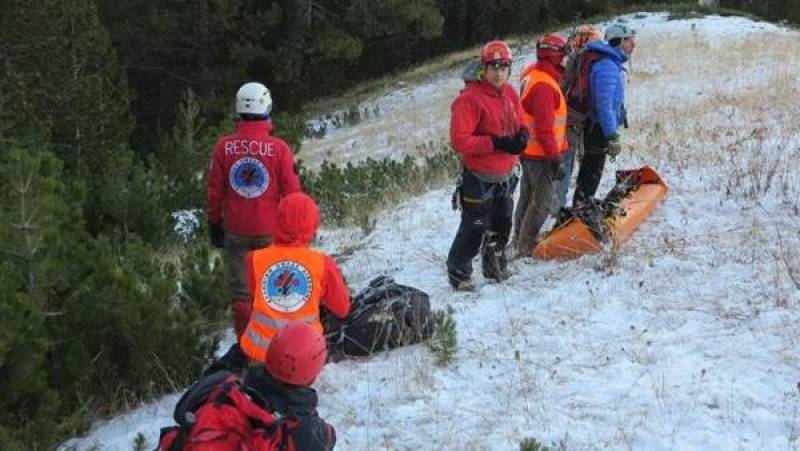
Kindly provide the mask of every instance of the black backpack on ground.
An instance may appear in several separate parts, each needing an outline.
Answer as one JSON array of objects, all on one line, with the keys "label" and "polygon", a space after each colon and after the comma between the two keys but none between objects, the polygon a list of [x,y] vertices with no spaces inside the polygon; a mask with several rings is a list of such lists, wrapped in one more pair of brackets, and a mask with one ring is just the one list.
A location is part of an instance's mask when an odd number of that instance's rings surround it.
[{"label": "black backpack on ground", "polygon": [[344,321],[325,314],[324,323],[329,353],[333,361],[346,356],[366,356],[384,350],[416,343],[431,337],[433,329],[429,296],[421,290],[396,283],[392,277],[381,276],[372,280],[366,288],[353,297],[350,315]]}]

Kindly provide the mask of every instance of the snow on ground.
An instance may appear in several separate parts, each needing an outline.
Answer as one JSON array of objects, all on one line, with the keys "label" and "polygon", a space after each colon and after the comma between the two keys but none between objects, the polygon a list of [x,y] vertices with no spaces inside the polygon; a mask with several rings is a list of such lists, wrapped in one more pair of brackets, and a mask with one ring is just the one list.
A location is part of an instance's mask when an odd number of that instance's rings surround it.
[{"label": "snow on ground", "polygon": [[[329,364],[315,385],[320,393],[320,414],[337,427],[340,450],[514,450],[528,436],[559,449],[800,449],[800,184],[796,162],[800,154],[799,64],[785,55],[798,55],[797,32],[745,19],[712,17],[668,22],[663,14],[626,17],[641,32],[628,86],[632,128],[623,133],[627,148],[617,163],[609,164],[599,193],[610,189],[613,170],[651,164],[670,185],[669,197],[620,250],[564,262],[512,262],[513,277],[503,284],[485,283],[476,264],[477,293],[454,293],[447,287],[444,263],[459,217],[449,209],[450,188],[431,191],[388,212],[367,237],[355,230],[326,230],[319,244],[330,252],[357,249],[342,265],[351,286],[360,288],[379,273],[429,292],[434,308],[454,307],[458,330],[458,351],[454,364],[438,368],[422,344],[377,355],[370,359]],[[63,448],[129,449],[139,431],[154,445],[160,426],[170,425],[176,394],[109,421],[98,423],[87,437],[68,441]],[[430,93],[431,85],[406,88],[405,96],[385,97],[420,114],[421,93]],[[425,130],[447,130],[447,113],[426,123]],[[362,124],[338,132],[368,140]],[[459,86],[438,88],[449,101]],[[357,157],[342,150],[340,157]]]},{"label": "snow on ground", "polygon": [[[361,111],[366,111],[368,116],[353,126],[336,126],[323,116],[312,120],[316,124],[326,123],[327,131],[323,137],[303,140],[301,156],[308,168],[318,168],[324,159],[340,162],[364,160],[368,157],[377,158],[401,158],[408,154],[419,156],[427,154],[431,150],[421,144],[444,142],[447,138],[450,108],[454,95],[463,85],[461,78],[462,67],[458,67],[433,76],[425,83],[415,86],[399,82],[397,87],[362,103],[357,107]],[[678,57],[687,53],[692,61],[675,60],[680,64],[671,67],[661,59],[635,55],[631,73],[646,75],[659,75],[654,80],[660,87],[649,87],[655,95],[661,96],[663,85],[686,82],[691,83],[692,90],[679,89],[681,101],[692,100],[698,94],[721,82],[734,91],[749,87],[736,81],[751,80],[739,73],[726,71],[724,80],[719,80],[718,73],[731,66],[709,64],[709,52],[687,52],[681,47],[691,40],[701,41],[709,51],[718,52],[733,43],[743,46],[749,36],[794,35],[784,28],[765,22],[754,22],[745,18],[712,16],[686,20],[668,20],[668,14],[639,14],[622,17],[639,30],[640,41],[647,45],[654,43],[675,43],[674,48],[665,49]],[[516,80],[522,68],[535,61],[534,41],[525,44],[512,69],[512,80]],[[768,65],[748,63],[746,70],[761,74],[758,79],[777,62],[773,58]],[[748,58],[765,51],[759,47],[743,55]],[[334,116],[343,114],[344,109],[327,113]],[[666,70],[673,72],[669,78],[662,73]],[[608,22],[594,24],[602,29]],[[692,78],[686,78],[687,72],[691,74]]]}]

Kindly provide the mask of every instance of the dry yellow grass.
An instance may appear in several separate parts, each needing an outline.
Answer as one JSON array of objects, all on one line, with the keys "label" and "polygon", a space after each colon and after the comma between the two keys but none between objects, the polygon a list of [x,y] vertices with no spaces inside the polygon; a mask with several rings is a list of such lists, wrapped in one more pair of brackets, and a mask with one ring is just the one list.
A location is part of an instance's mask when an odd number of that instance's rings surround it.
[{"label": "dry yellow grass", "polygon": [[[670,159],[679,165],[714,154],[708,148],[719,149],[730,143],[738,141],[758,130],[780,124],[782,128],[793,127],[797,113],[798,76],[800,64],[794,56],[800,53],[800,42],[795,34],[772,32],[711,37],[702,31],[689,29],[686,33],[641,35],[636,53],[631,64],[628,103],[632,128],[623,132],[628,149],[643,158]],[[396,77],[387,78],[341,97],[323,102],[326,107],[351,105],[357,101],[374,113],[353,126],[341,128],[320,139],[310,139],[304,142],[303,158],[309,167],[316,167],[325,159],[342,162],[385,157],[420,156],[446,142],[451,102],[463,85],[460,79],[461,67],[478,48],[450,55],[430,64],[422,65]],[[702,152],[687,152],[691,147],[706,147]],[[530,46],[523,46],[524,51],[531,52]]]}]

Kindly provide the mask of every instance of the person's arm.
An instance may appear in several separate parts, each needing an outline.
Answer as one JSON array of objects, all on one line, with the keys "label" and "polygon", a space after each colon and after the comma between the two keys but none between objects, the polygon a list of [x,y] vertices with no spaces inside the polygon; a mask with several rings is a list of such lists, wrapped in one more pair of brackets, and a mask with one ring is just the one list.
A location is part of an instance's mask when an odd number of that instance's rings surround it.
[{"label": "person's arm", "polygon": [[520,96],[517,91],[509,85],[508,94],[514,106],[515,116],[515,124],[514,129],[519,130],[522,128],[526,128],[524,124],[524,114],[523,107],[521,101]]},{"label": "person's arm", "polygon": [[207,219],[210,224],[221,224],[223,217],[223,203],[225,192],[227,188],[226,177],[223,166],[224,156],[221,141],[215,145],[211,161],[207,185]]},{"label": "person's arm", "polygon": [[296,171],[294,157],[293,153],[286,143],[282,143],[283,151],[280,152],[279,169],[280,178],[279,189],[279,195],[281,198],[291,193],[301,191],[301,186],[299,178]]},{"label": "person's arm", "polygon": [[545,158],[549,160],[555,160],[560,156],[553,129],[554,116],[560,100],[557,96],[559,94],[551,87],[542,82],[531,88],[529,93],[524,100],[523,107],[534,119],[533,139],[539,142],[545,152]]},{"label": "person's arm", "polygon": [[336,444],[336,433],[334,427],[326,422],[316,414],[309,415],[299,418],[300,423],[292,432],[292,436],[296,450],[311,451],[328,451],[333,450]]},{"label": "person's arm", "polygon": [[620,75],[618,65],[607,58],[599,61],[594,64],[591,69],[590,80],[593,99],[596,116],[606,138],[612,136],[616,131],[618,127],[617,117],[613,107],[613,99],[617,88]]},{"label": "person's arm", "polygon": [[351,307],[351,299],[350,292],[338,267],[332,258],[326,255],[325,260],[324,275],[322,285],[321,301],[323,306],[329,310],[334,316],[340,319],[346,318],[350,311]]},{"label": "person's arm", "polygon": [[247,287],[248,292],[250,293],[251,299],[255,299],[256,288],[257,286],[257,282],[255,279],[255,271],[253,267],[253,251],[251,251],[246,254],[245,259],[244,269]]},{"label": "person's arm", "polygon": [[450,136],[451,144],[457,152],[466,155],[475,155],[488,154],[496,151],[490,135],[479,135],[475,133],[480,119],[480,108],[475,101],[462,95],[454,101],[451,107],[451,113]]}]

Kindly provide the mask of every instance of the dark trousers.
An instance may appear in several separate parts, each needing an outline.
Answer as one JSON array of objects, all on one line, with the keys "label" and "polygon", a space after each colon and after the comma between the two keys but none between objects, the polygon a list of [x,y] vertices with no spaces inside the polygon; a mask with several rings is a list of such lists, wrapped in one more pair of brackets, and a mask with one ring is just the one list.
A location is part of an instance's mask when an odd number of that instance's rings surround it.
[{"label": "dark trousers", "polygon": [[584,130],[584,154],[580,164],[573,200],[573,206],[577,206],[595,195],[601,179],[606,159],[608,147],[608,141],[604,134],[600,125],[588,120]]},{"label": "dark trousers", "polygon": [[557,217],[560,209],[566,206],[569,187],[572,181],[572,176],[576,158],[582,158],[584,146],[583,142],[584,130],[583,126],[575,126],[569,125],[567,131],[569,149],[561,156],[561,163],[565,171],[565,175],[562,179],[555,182],[554,191],[550,214]]},{"label": "dark trousers", "polygon": [[225,245],[223,253],[225,264],[225,272],[231,303],[233,325],[237,337],[241,336],[247,326],[252,310],[252,298],[247,288],[245,279],[246,275],[245,260],[247,253],[254,250],[263,248],[269,245],[273,239],[269,236],[244,236],[226,232],[224,241]]},{"label": "dark trousers", "polygon": [[[517,182],[517,177],[512,175],[508,181],[498,183],[484,182],[468,170],[464,168],[459,193],[460,203],[462,207],[461,222],[449,252],[447,262],[448,274],[452,283],[469,279],[472,273],[472,260],[478,254],[485,239],[484,248],[504,249],[508,242],[512,226],[513,202],[513,195]],[[483,270],[485,276],[494,278],[494,274],[486,273],[498,268],[487,268],[485,258]]]}]

